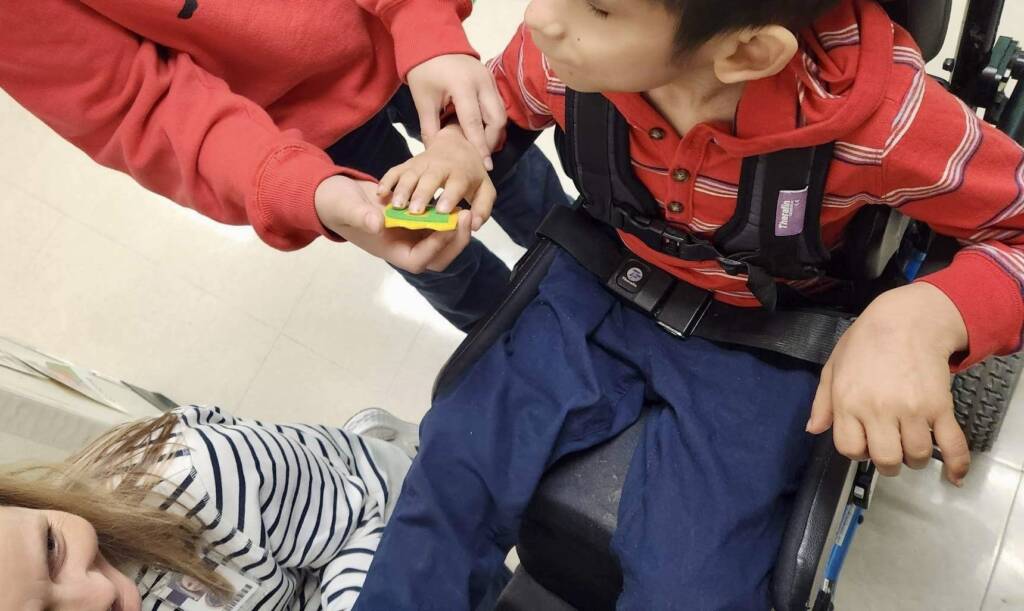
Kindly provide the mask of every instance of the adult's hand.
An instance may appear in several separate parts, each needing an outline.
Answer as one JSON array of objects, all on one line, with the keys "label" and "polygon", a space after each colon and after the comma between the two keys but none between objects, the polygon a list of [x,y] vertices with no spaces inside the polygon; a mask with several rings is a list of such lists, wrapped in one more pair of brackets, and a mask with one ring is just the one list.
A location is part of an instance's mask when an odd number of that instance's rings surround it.
[{"label": "adult's hand", "polygon": [[471,231],[471,217],[468,211],[459,212],[458,227],[455,231],[437,232],[428,230],[384,229],[383,215],[384,203],[377,194],[378,184],[366,181],[358,181],[340,175],[330,177],[321,183],[316,192],[316,210],[324,226],[361,249],[411,273],[444,270],[469,243]]},{"label": "adult's hand", "polygon": [[438,56],[419,65],[408,72],[407,80],[417,108],[423,140],[428,146],[441,128],[440,119],[442,113],[450,102],[454,105],[459,122],[466,137],[480,153],[488,170],[494,169],[491,154],[499,141],[507,119],[505,108],[490,71],[476,59],[467,55],[454,54]]}]

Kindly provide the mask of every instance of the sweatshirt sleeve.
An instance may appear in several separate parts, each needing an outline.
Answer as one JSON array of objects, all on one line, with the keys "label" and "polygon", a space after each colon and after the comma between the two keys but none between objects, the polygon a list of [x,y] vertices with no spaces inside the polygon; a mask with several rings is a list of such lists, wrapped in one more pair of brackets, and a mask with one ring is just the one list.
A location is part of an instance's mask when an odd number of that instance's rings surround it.
[{"label": "sweatshirt sleeve", "polygon": [[321,224],[314,207],[314,193],[321,180],[334,174],[363,175],[334,166],[325,152],[304,141],[301,132],[280,130],[262,107],[232,92],[226,83],[198,67],[188,55],[163,48],[117,25],[81,3],[64,0],[34,0],[30,2],[4,2],[0,12],[0,86],[18,102],[99,163],[129,174],[141,185],[223,223],[250,224],[267,244],[285,250],[303,247],[320,235],[332,236]]},{"label": "sweatshirt sleeve", "polygon": [[471,46],[461,22],[470,15],[472,7],[471,0],[355,0],[363,9],[379,17],[388,29],[394,40],[397,70],[403,81],[411,69],[430,59],[446,54],[462,54],[479,57]]},{"label": "sweatshirt sleeve", "polygon": [[1012,139],[978,118],[976,114],[932,80],[928,79],[913,122],[883,163],[883,201],[913,218],[926,222],[939,233],[957,238],[963,247],[948,268],[919,279],[937,287],[951,299],[964,319],[969,335],[969,352],[953,366],[962,369],[994,354],[1006,354],[1020,350],[1024,315],[1024,151]]}]

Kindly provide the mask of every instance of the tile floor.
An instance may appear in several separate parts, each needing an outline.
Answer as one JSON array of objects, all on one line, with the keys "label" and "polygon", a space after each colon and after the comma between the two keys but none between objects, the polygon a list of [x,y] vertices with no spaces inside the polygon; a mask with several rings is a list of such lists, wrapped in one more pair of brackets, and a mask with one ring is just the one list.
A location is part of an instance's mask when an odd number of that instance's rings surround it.
[{"label": "tile floor", "polygon": [[[216,403],[242,415],[269,419],[341,423],[356,410],[369,405],[385,405],[407,418],[418,419],[427,409],[431,379],[461,338],[386,266],[353,249],[321,242],[297,253],[280,253],[263,246],[249,229],[221,226],[148,193],[123,176],[95,166],[4,95],[0,96],[0,335],[13,336],[96,369],[162,391],[181,401]],[[842,609],[937,611],[1024,609],[1024,493],[1024,405],[1016,405],[995,451],[979,460],[963,491],[941,484],[935,468],[882,482],[842,584]],[[480,3],[467,28],[484,57],[496,54],[519,20],[527,0],[490,0]],[[1024,1],[1009,0],[1003,25],[1006,32],[1024,39]],[[521,253],[492,223],[482,237],[511,263]],[[959,24],[961,0],[952,21]]]}]

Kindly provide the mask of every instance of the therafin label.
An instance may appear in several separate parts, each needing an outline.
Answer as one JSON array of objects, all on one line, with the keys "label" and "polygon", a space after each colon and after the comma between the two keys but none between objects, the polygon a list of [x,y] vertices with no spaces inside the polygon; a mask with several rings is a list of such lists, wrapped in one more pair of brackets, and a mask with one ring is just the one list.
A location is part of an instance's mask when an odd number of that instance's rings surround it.
[{"label": "therafin label", "polygon": [[780,191],[777,205],[775,229],[775,235],[781,237],[798,235],[803,231],[808,192],[808,188],[797,191]]}]

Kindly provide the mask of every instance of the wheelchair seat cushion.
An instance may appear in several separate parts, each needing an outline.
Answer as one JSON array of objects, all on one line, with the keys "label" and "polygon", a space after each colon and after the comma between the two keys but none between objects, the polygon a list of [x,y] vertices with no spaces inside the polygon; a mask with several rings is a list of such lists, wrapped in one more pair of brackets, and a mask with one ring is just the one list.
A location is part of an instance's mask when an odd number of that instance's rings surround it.
[{"label": "wheelchair seat cushion", "polygon": [[580,609],[613,609],[622,587],[622,572],[609,547],[616,528],[620,496],[629,466],[644,426],[645,416],[614,439],[595,448],[569,456],[560,461],[545,475],[524,518],[517,547],[522,566],[538,583]]},{"label": "wheelchair seat cushion", "polygon": [[[522,568],[542,587],[580,610],[613,610],[623,584],[621,570],[609,546],[616,528],[619,502],[624,480],[649,411],[638,422],[611,441],[590,450],[568,456],[553,467],[542,481],[524,518],[517,548]],[[816,585],[817,569],[829,544],[835,518],[849,492],[853,472],[850,461],[835,452],[831,435],[819,436],[801,484],[783,539],[773,579],[773,603],[778,611],[803,610]]]}]

